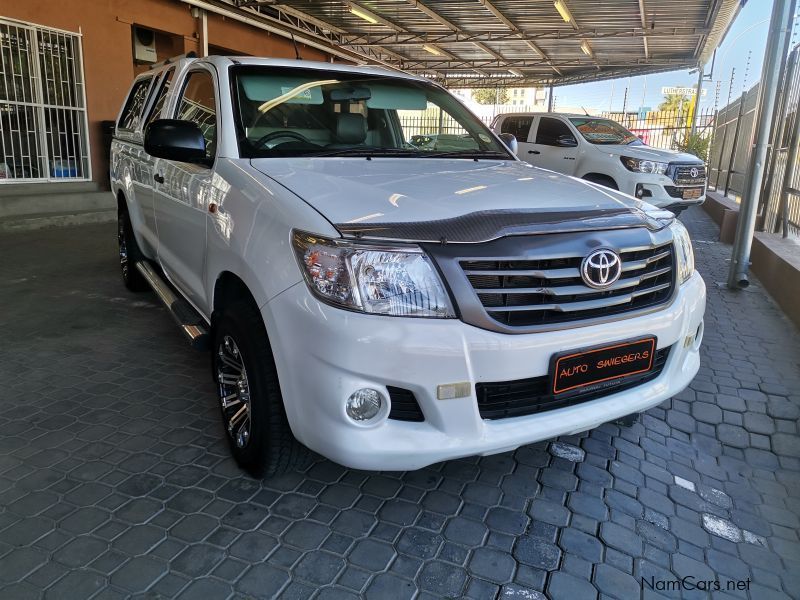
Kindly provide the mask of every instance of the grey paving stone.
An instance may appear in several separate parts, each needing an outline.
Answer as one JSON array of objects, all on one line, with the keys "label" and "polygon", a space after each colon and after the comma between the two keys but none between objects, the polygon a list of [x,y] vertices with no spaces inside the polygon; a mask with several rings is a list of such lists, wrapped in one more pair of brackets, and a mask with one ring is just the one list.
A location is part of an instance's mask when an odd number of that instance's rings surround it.
[{"label": "grey paving stone", "polygon": [[396,554],[392,546],[388,544],[367,539],[358,542],[348,556],[348,561],[354,564],[374,572],[378,572],[385,569]]},{"label": "grey paving stone", "polygon": [[503,584],[510,581],[514,573],[516,566],[516,562],[513,557],[506,552],[489,548],[477,548],[472,554],[469,560],[468,569],[473,576],[499,584]]},{"label": "grey paving stone", "polygon": [[464,569],[438,561],[433,561],[424,565],[417,580],[420,588],[433,594],[437,597],[460,597],[467,579],[467,575]]},{"label": "grey paving stone", "polygon": [[593,582],[596,588],[602,593],[614,598],[625,600],[636,597],[641,591],[640,584],[630,575],[613,567],[606,564],[601,564],[596,567],[594,573]]},{"label": "grey paving stone", "polygon": [[564,572],[556,572],[552,574],[547,587],[546,593],[550,600],[574,600],[578,598],[590,600],[597,598],[597,590],[593,585],[584,579],[569,574]]},{"label": "grey paving stone", "polygon": [[523,536],[518,539],[514,548],[513,553],[516,559],[521,563],[543,570],[553,570],[557,568],[561,557],[561,552],[558,547],[541,539],[530,536]]},{"label": "grey paving stone", "polygon": [[381,573],[376,576],[369,585],[366,590],[365,597],[369,600],[382,600],[386,598],[409,599],[415,595],[416,591],[416,585],[412,581],[398,577],[390,573]]},{"label": "grey paving stone", "polygon": [[562,530],[560,537],[559,544],[566,553],[575,555],[589,562],[600,562],[603,554],[603,544],[595,537],[571,528]]},{"label": "grey paving stone", "polygon": [[146,590],[161,577],[166,573],[168,567],[166,563],[150,557],[135,557],[123,565],[116,571],[112,575],[110,580],[113,585],[120,587],[130,592],[141,592]]},{"label": "grey paving stone", "polygon": [[[78,313],[117,324],[113,338],[96,326],[73,330],[68,338],[45,337],[37,321],[21,317],[9,323],[15,344],[28,356],[44,357],[36,370],[0,349],[0,376],[13,383],[21,376],[35,382],[37,399],[23,416],[0,395],[0,528],[0,577],[4,597],[116,598],[147,588],[143,597],[315,597],[420,598],[547,598],[637,597],[642,577],[675,578],[676,572],[731,577],[750,569],[757,598],[788,597],[800,586],[797,498],[800,494],[800,446],[797,440],[800,403],[796,337],[758,286],[741,295],[710,285],[701,371],[689,389],[645,414],[633,429],[609,425],[494,456],[466,458],[407,473],[371,473],[349,470],[320,459],[305,471],[262,482],[243,475],[228,455],[204,358],[190,352],[168,322],[155,326],[152,318],[164,316],[148,294],[129,303],[112,269],[84,270],[82,261],[113,255],[113,233],[98,227],[82,229],[96,234],[34,233],[12,251],[47,252],[56,241],[71,248],[54,272],[50,260],[19,260],[0,268],[38,274],[24,301],[63,321]],[[728,248],[716,242],[695,245],[698,264],[707,281],[723,280]],[[690,211],[682,216],[697,240],[716,240],[717,230],[701,212]],[[59,305],[48,301],[53,280],[96,290],[97,298],[62,296]],[[701,516],[731,522],[743,541],[736,543],[703,530]],[[0,286],[0,299],[6,311],[23,310],[19,299]],[[753,318],[731,327],[731,313],[749,314]],[[32,424],[35,436],[18,436]],[[676,476],[695,486],[677,486]],[[0,252],[10,244],[0,235]]]},{"label": "grey paving stone", "polygon": [[205,575],[209,574],[224,557],[224,550],[211,545],[202,543],[190,545],[169,563],[172,570],[182,573],[192,578],[196,578]]},{"label": "grey paving stone", "polygon": [[641,538],[633,531],[612,522],[603,522],[600,528],[600,537],[606,544],[633,557],[641,556],[643,547]]}]

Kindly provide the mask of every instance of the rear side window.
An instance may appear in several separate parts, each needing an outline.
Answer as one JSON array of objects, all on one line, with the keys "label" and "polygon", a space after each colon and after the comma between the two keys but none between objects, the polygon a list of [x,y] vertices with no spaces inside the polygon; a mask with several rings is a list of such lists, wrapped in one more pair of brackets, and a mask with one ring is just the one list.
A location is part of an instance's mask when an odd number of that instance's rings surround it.
[{"label": "rear side window", "polygon": [[525,116],[515,116],[504,119],[501,126],[501,133],[512,133],[518,141],[527,141],[529,131],[533,121],[533,117]]},{"label": "rear side window", "polygon": [[193,71],[189,75],[180,100],[176,114],[177,119],[192,121],[196,123],[203,133],[206,143],[206,155],[209,159],[214,157],[215,151],[217,130],[216,125],[216,103],[213,79],[210,73],[206,71]]},{"label": "rear side window", "polygon": [[570,129],[565,123],[558,119],[546,117],[541,117],[539,123],[535,143],[544,145],[557,146],[559,137],[566,136],[574,139],[574,135]]},{"label": "rear side window", "polygon": [[140,124],[143,110],[148,98],[148,93],[152,79],[152,77],[147,77],[136,82],[132,88],[119,119],[117,126],[120,130],[135,131]]},{"label": "rear side window", "polygon": [[174,75],[174,68],[170,68],[165,74],[161,81],[159,89],[154,103],[145,121],[144,126],[145,127],[154,120],[159,118],[169,91],[173,75]]}]

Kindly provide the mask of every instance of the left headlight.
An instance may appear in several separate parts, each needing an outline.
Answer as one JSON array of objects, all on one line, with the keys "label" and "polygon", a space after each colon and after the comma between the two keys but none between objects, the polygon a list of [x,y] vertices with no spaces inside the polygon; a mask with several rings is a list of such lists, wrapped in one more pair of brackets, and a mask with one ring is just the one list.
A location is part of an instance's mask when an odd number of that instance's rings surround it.
[{"label": "left headlight", "polygon": [[677,263],[678,282],[681,284],[690,278],[695,269],[694,256],[691,240],[688,232],[684,225],[679,221],[676,218],[670,226],[673,237],[675,248]]},{"label": "left headlight", "polygon": [[405,248],[365,244],[324,238],[295,230],[293,234],[293,246],[306,282],[313,293],[323,301],[340,307],[372,314],[436,318],[450,318],[455,316],[449,297],[437,272],[429,259],[420,248],[412,246]]},{"label": "left headlight", "polygon": [[665,173],[668,167],[668,163],[639,159],[631,157],[622,156],[621,161],[626,168],[631,171],[644,173],[663,174]]}]

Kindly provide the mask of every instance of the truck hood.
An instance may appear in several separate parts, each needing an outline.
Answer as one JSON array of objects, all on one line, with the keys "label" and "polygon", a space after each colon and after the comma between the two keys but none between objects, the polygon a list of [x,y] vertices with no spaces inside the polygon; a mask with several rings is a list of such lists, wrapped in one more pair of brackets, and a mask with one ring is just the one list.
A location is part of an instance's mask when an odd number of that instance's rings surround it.
[{"label": "truck hood", "polygon": [[630,196],[518,161],[479,161],[459,159],[417,158],[300,158],[252,159],[251,165],[298,196],[326,217],[344,235],[424,241],[478,242],[512,234],[646,226],[653,230],[663,227],[663,212]]},{"label": "truck hood", "polygon": [[633,158],[663,162],[692,163],[702,165],[703,161],[697,157],[691,154],[670,150],[656,148],[645,145],[604,145],[594,145],[598,151],[617,156],[628,156]]}]

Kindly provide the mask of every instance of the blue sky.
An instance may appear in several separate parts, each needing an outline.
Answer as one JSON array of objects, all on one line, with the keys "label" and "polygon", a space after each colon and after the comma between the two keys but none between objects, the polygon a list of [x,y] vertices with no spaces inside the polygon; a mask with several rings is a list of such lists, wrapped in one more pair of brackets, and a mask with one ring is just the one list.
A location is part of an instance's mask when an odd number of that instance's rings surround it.
[{"label": "blue sky", "polygon": [[[717,81],[721,81],[719,106],[724,106],[727,102],[732,66],[735,70],[732,98],[736,98],[745,86],[749,88],[759,79],[769,26],[769,21],[772,5],[772,0],[749,0],[739,14],[718,50],[712,82],[706,81],[703,86],[707,91],[705,98],[701,98],[701,106],[713,106]],[[661,88],[665,86],[695,86],[697,81],[697,74],[689,74],[688,69],[652,75],[618,79],[617,80],[558,87],[554,91],[556,107],[574,107],[583,106],[600,110],[622,110],[625,87],[628,87],[627,110],[634,110],[641,106],[656,107],[662,99]],[[751,52],[749,69],[745,80],[745,73],[749,51]],[[797,28],[794,29],[793,44],[797,42]]]}]

